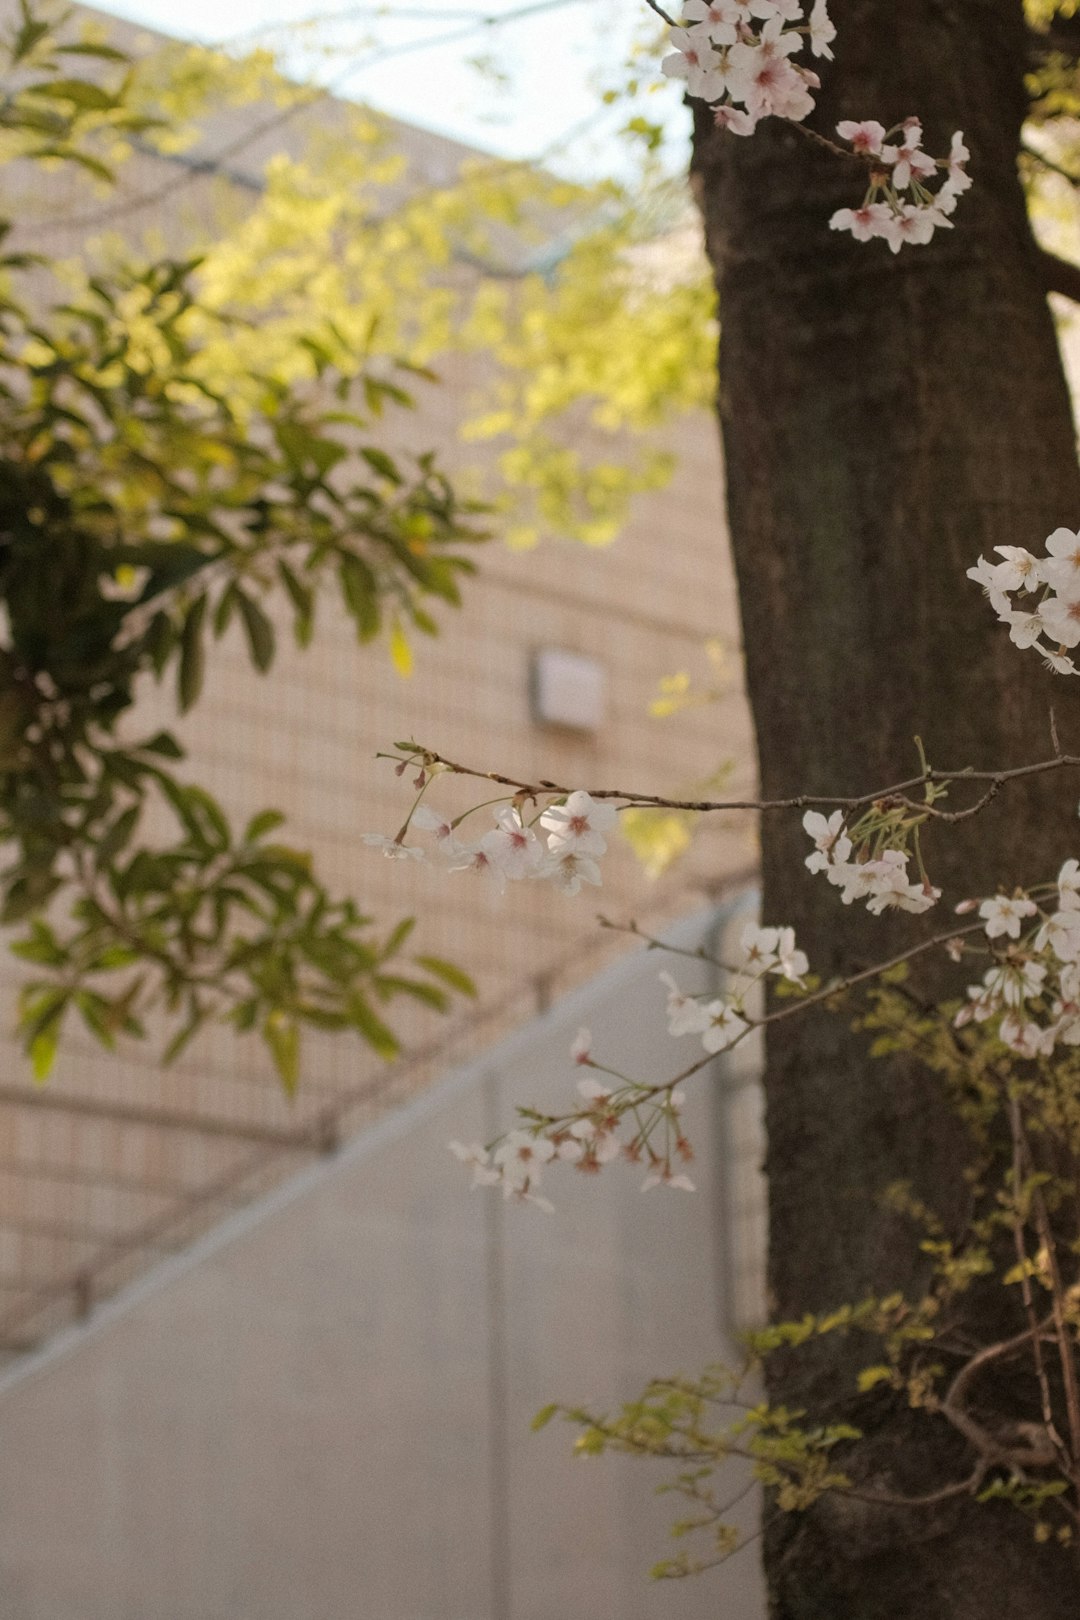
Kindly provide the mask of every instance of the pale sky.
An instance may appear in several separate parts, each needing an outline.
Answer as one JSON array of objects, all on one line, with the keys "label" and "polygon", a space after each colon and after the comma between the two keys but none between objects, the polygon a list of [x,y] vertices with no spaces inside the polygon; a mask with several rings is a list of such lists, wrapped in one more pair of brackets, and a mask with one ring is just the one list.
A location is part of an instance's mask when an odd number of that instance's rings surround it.
[{"label": "pale sky", "polygon": [[[635,30],[652,20],[643,0],[474,0],[392,0],[379,4],[351,4],[346,0],[194,0],[99,0],[100,7],[169,33],[216,43],[270,43],[282,50],[284,64],[296,77],[313,77],[386,112],[509,157],[551,156],[555,168],[590,175],[627,170],[613,133],[627,117],[626,106],[601,107],[597,83],[619,83],[619,68]],[[665,86],[648,100],[648,115],[670,127],[672,168],[683,164],[688,119],[675,86]],[[477,58],[490,58],[509,78],[505,88],[469,64]],[[532,13],[497,25],[485,20],[527,9]],[[318,15],[320,27],[295,28]]]}]

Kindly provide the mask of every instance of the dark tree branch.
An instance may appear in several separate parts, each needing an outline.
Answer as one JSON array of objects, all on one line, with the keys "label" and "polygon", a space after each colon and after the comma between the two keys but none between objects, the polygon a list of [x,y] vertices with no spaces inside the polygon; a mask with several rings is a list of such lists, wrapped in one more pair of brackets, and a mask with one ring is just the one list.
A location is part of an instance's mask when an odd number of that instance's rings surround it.
[{"label": "dark tree branch", "polygon": [[1080,303],[1080,267],[1043,250],[1039,254],[1039,268],[1044,287],[1047,293],[1052,292],[1076,302]]}]

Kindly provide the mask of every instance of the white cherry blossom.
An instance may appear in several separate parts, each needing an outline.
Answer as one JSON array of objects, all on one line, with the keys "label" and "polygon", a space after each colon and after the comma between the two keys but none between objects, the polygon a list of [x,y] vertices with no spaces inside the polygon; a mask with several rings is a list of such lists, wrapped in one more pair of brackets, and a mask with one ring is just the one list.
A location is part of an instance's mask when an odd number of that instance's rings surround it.
[{"label": "white cherry blossom", "polygon": [[457,856],[463,847],[457,838],[452,822],[448,817],[437,812],[427,805],[421,803],[413,812],[409,823],[412,828],[428,832],[434,836],[436,852],[441,859],[448,861]]},{"label": "white cherry blossom", "polygon": [[852,844],[845,832],[843,811],[837,809],[827,818],[818,812],[808,810],[803,818],[802,827],[814,841],[816,851],[805,859],[805,865],[812,872],[819,872],[832,863],[844,864],[852,853]]},{"label": "white cherry blossom", "polygon": [[588,1028],[582,1027],[578,1032],[570,1049],[570,1055],[575,1064],[583,1065],[591,1062],[591,1051],[592,1037]]},{"label": "white cherry blossom", "polygon": [[1042,964],[1031,961],[1021,961],[1009,959],[988,970],[984,978],[985,987],[992,1000],[1014,1008],[1022,1005],[1027,997],[1036,997],[1041,993],[1048,969]]},{"label": "white cherry blossom", "polygon": [[746,925],[742,932],[740,943],[742,958],[740,965],[742,969],[752,969],[764,972],[775,966],[780,933],[777,928],[762,928],[751,922]]},{"label": "white cherry blossom", "polygon": [[673,1038],[688,1034],[701,1034],[709,1027],[712,1021],[709,1013],[699,1000],[682,992],[670,973],[662,971],[658,978],[668,987],[667,1012],[669,1033]]},{"label": "white cherry blossom", "polygon": [[500,894],[506,890],[507,873],[492,857],[481,842],[473,845],[460,845],[449,858],[449,867],[450,871],[468,870],[489,879]]},{"label": "white cherry blossom", "polygon": [[480,1144],[475,1142],[467,1144],[455,1140],[448,1143],[449,1150],[462,1162],[472,1167],[473,1173],[471,1187],[474,1189],[480,1186],[497,1184],[502,1178],[499,1170],[490,1167],[490,1153]]},{"label": "white cherry blossom", "polygon": [[964,166],[970,158],[970,153],[965,145],[962,132],[958,131],[953,133],[948,163],[946,184],[956,196],[967,191],[973,183]]},{"label": "white cherry blossom", "polygon": [[717,1053],[729,1048],[750,1028],[749,1024],[724,1000],[718,999],[707,1004],[705,1010],[709,1017],[709,1024],[702,1036],[702,1044],[708,1053]]},{"label": "white cherry blossom", "polygon": [[1041,564],[1042,577],[1056,590],[1068,592],[1072,586],[1080,589],[1080,534],[1062,527],[1057,529],[1047,538],[1046,545],[1048,556]]},{"label": "white cherry blossom", "polygon": [[736,24],[738,19],[733,14],[733,9],[728,0],[686,0],[683,9],[682,20],[687,36],[704,39],[716,46],[726,46],[734,44],[738,37]]},{"label": "white cherry blossom", "polygon": [[[1022,589],[1035,590],[1044,577],[1045,565],[1024,547],[1002,545],[994,548],[1003,561],[995,567],[995,583],[998,590],[1009,593]],[[1080,579],[1079,572],[1075,578]]]},{"label": "white cherry blossom", "polygon": [[905,244],[924,245],[931,240],[935,230],[939,228],[952,228],[950,220],[938,209],[930,205],[903,204],[898,212],[894,212],[881,234],[893,252],[898,253]]},{"label": "white cherry blossom", "polygon": [[803,951],[796,948],[794,928],[789,927],[779,929],[776,950],[777,961],[775,971],[790,982],[801,984],[805,975],[809,970],[809,960]]},{"label": "white cherry blossom", "polygon": [[865,203],[858,208],[846,208],[836,211],[829,220],[829,229],[849,231],[856,241],[865,242],[877,237],[885,237],[888,225],[893,216],[891,208],[885,202]]},{"label": "white cherry blossom", "polygon": [[568,796],[565,803],[549,806],[540,817],[540,825],[548,834],[548,849],[559,856],[574,854],[587,856],[602,855],[607,849],[605,834],[614,830],[619,816],[614,806],[594,800],[586,791],[578,790]]},{"label": "white cherry blossom", "polygon": [[875,120],[844,120],[836,126],[836,132],[843,140],[848,141],[857,153],[876,154],[881,152],[886,132],[885,127]]},{"label": "white cherry blossom", "polygon": [[1057,880],[1060,907],[1065,910],[1080,910],[1080,863],[1074,858],[1070,858],[1061,867]]},{"label": "white cherry blossom", "polygon": [[1037,609],[1029,612],[1010,611],[1005,617],[1010,626],[1010,640],[1019,648],[1023,649],[1036,645],[1046,628],[1041,611]]},{"label": "white cherry blossom", "polygon": [[1080,643],[1080,592],[1072,599],[1054,595],[1044,600],[1039,610],[1042,623],[1047,634],[1063,647],[1073,647]]},{"label": "white cherry blossom", "polygon": [[380,849],[386,858],[397,859],[408,859],[422,861],[426,858],[425,852],[420,846],[408,846],[396,838],[392,839],[382,834],[372,833],[361,834],[361,842],[371,847]]},{"label": "white cherry blossom", "polygon": [[495,1165],[499,1167],[507,1194],[519,1191],[527,1186],[531,1188],[539,1182],[543,1165],[555,1156],[555,1145],[547,1138],[522,1130],[511,1130],[494,1150],[492,1157]]},{"label": "white cherry blossom", "polygon": [[642,1183],[642,1191],[647,1191],[659,1185],[664,1185],[672,1188],[691,1192],[695,1191],[695,1185],[686,1174],[672,1172],[670,1165],[662,1165],[650,1172]]},{"label": "white cherry blossom", "polygon": [[1040,951],[1049,948],[1060,962],[1080,962],[1080,910],[1065,908],[1046,917],[1033,942],[1033,949]]},{"label": "white cherry blossom", "polygon": [[675,27],[671,32],[671,42],[677,49],[661,61],[661,71],[666,77],[686,80],[689,93],[702,99],[709,100],[723,92],[723,81],[716,75],[721,63],[719,56],[699,30],[689,31]]},{"label": "white cherry blossom", "polygon": [[1055,1035],[1052,1030],[1043,1030],[1033,1022],[1023,1022],[1014,1014],[1008,1014],[1002,1020],[998,1031],[999,1039],[1020,1057],[1031,1058],[1052,1053]]},{"label": "white cherry blossom", "polygon": [[531,829],[524,827],[516,809],[505,805],[495,813],[496,827],[481,838],[481,846],[495,867],[511,880],[523,879],[533,875],[544,859],[544,848]]},{"label": "white cherry blossom", "polygon": [[811,51],[816,56],[832,60],[833,52],[830,47],[836,36],[836,29],[828,15],[825,0],[815,0],[809,19],[809,38]]},{"label": "white cherry blossom", "polygon": [[601,887],[602,880],[601,872],[597,863],[587,856],[570,851],[556,856],[549,856],[541,866],[537,867],[534,876],[551,880],[570,897],[579,893],[583,883]]},{"label": "white cherry blossom", "polygon": [[984,919],[985,932],[990,939],[1006,935],[1015,941],[1019,938],[1022,920],[1035,914],[1037,909],[1034,903],[1025,897],[1011,897],[999,894],[983,901],[979,907],[979,916]]},{"label": "white cherry blossom", "polygon": [[744,110],[727,104],[714,108],[714,121],[717,127],[727,129],[732,133],[739,136],[749,136],[754,133],[758,120]]},{"label": "white cherry blossom", "polygon": [[977,564],[966,570],[966,576],[981,585],[997,615],[1006,620],[1012,610],[1010,596],[1006,593],[1012,588],[1003,584],[1001,578],[1002,565],[994,565],[981,556]]}]

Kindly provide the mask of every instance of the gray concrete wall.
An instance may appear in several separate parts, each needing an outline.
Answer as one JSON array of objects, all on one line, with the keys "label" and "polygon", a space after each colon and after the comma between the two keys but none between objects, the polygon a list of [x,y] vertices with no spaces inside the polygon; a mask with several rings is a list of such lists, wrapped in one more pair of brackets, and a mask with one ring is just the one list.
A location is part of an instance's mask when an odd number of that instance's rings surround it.
[{"label": "gray concrete wall", "polygon": [[[558,1422],[534,1436],[529,1418],[550,1399],[614,1406],[658,1372],[692,1371],[725,1354],[717,1282],[725,1273],[725,1148],[716,1128],[728,1114],[720,1075],[702,1076],[688,1107],[698,1192],[641,1191],[642,1170],[619,1162],[589,1180],[561,1165],[544,1180],[558,1208],[552,1217],[478,1190],[445,1149],[448,1137],[484,1137],[511,1124],[515,1102],[560,1103],[572,1096],[577,1077],[568,1049],[580,1023],[592,1027],[597,1055],[640,1077],[667,1075],[693,1055],[694,1041],[667,1038],[655,952],[625,958],[527,1028],[295,1181],[114,1301],[89,1328],[72,1330],[0,1387],[0,1610],[5,1620],[659,1620],[758,1620],[763,1613],[754,1547],[697,1581],[650,1583],[647,1568],[674,1549],[666,1534],[679,1502],[652,1494],[662,1472],[633,1459],[572,1457],[573,1430]],[[681,925],[685,943],[704,937],[711,913]]]}]

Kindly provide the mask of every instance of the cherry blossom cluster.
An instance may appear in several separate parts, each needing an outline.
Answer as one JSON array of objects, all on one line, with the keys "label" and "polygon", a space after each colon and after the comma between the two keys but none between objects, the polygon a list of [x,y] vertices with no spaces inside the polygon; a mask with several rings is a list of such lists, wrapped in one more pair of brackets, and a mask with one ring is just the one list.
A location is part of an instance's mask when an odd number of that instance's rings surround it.
[{"label": "cherry blossom cluster", "polygon": [[681,26],[670,30],[674,52],[662,61],[662,72],[668,77],[685,80],[688,93],[711,104],[717,124],[741,136],[750,136],[761,119],[772,115],[800,122],[813,110],[813,91],[821,86],[815,71],[790,59],[808,42],[813,56],[830,59],[835,30],[828,17],[825,0],[816,0],[807,19],[800,0],[685,0]]},{"label": "cherry blossom cluster", "polygon": [[659,977],[668,990],[667,1011],[669,1034],[674,1037],[690,1034],[699,1035],[706,1053],[713,1054],[728,1050],[747,1034],[754,1022],[747,1014],[747,1003],[752,993],[768,976],[775,976],[801,987],[810,968],[806,955],[796,947],[794,931],[791,927],[760,927],[750,922],[742,932],[739,961],[731,969],[730,982],[724,994],[719,997],[685,994],[670,973],[662,972]]},{"label": "cherry blossom cluster", "polygon": [[[825,0],[815,0],[808,10],[800,0],[685,0],[680,25],[671,29],[672,52],[661,63],[665,76],[684,81],[690,95],[709,103],[717,126],[739,136],[752,136],[760,120],[773,115],[800,124],[813,109],[820,78],[814,69],[792,59],[807,46],[815,58],[831,60],[836,31],[828,15]],[[948,158],[934,160],[922,148],[922,127],[912,116],[889,130],[875,120],[840,122],[836,132],[868,170],[868,185],[860,207],[837,210],[829,222],[833,229],[850,231],[856,240],[884,239],[895,254],[905,244],[926,244],[938,228],[949,227],[958,199],[972,184],[964,166],[969,157],[961,131],[954,134]],[[936,190],[929,185],[943,174],[944,180]],[[840,156],[846,148],[832,146]]]},{"label": "cherry blossom cluster", "polygon": [[[1072,858],[1063,865],[1052,893],[1040,901],[1023,891],[960,904],[958,912],[977,910],[991,949],[991,963],[979,984],[968,987],[967,1000],[954,1019],[957,1026],[993,1021],[999,1040],[1022,1059],[1051,1055],[1056,1045],[1080,1046],[1080,862]],[[952,954],[960,960],[964,953],[960,940],[952,941]]]},{"label": "cherry blossom cluster", "polygon": [[[888,131],[876,120],[840,122],[836,132],[869,167],[869,183],[860,207],[837,210],[829,221],[831,229],[850,231],[856,240],[884,239],[895,254],[906,244],[921,245],[930,241],[936,229],[949,228],[959,197],[973,184],[964,167],[970,156],[960,131],[953,133],[950,152],[946,159],[936,160],[922,150],[923,131],[919,119],[910,117]],[[934,191],[929,184],[943,173],[945,179]]]},{"label": "cherry blossom cluster", "polygon": [[[452,820],[418,801],[395,838],[373,833],[361,835],[363,843],[381,850],[387,857],[423,861],[431,854],[450,871],[468,870],[486,877],[501,894],[509,881],[548,880],[570,896],[578,894],[584,884],[600,886],[602,879],[597,857],[607,852],[606,836],[616,825],[617,812],[613,806],[595,800],[585,791],[575,791],[538,812],[532,821],[525,821],[520,801],[499,802],[493,810],[494,826],[473,840],[459,836],[459,828],[474,809]],[[406,841],[413,830],[432,835],[429,848]],[[415,781],[421,796],[430,782],[431,772],[422,768]]]},{"label": "cherry blossom cluster", "polygon": [[1045,542],[1047,555],[1040,559],[1021,546],[1001,546],[994,548],[1001,561],[995,564],[980,557],[976,565],[967,570],[967,576],[982,586],[1000,620],[1009,626],[1010,639],[1019,649],[1034,647],[1055,672],[1067,674],[1078,673],[1077,665],[1066,651],[1080,645],[1080,534],[1062,527],[1055,530]]},{"label": "cherry blossom cluster", "polygon": [[913,824],[909,815],[874,809],[849,830],[839,809],[827,817],[811,810],[804,815],[803,827],[816,846],[804,863],[811,872],[825,872],[828,881],[840,889],[843,904],[865,899],[868,911],[877,916],[890,907],[920,914],[933,907],[942,892],[932,886],[925,874],[913,881],[908,866],[911,856],[904,844]]},{"label": "cherry blossom cluster", "polygon": [[692,1149],[682,1129],[680,1115],[686,1096],[674,1083],[666,1086],[642,1085],[592,1059],[590,1031],[581,1029],[573,1044],[570,1056],[576,1064],[610,1076],[615,1083],[608,1087],[591,1077],[580,1079],[577,1088],[581,1101],[575,1108],[559,1116],[540,1115],[533,1110],[520,1110],[524,1123],[491,1144],[449,1142],[450,1152],[472,1168],[472,1186],[500,1186],[506,1199],[530,1203],[550,1214],[555,1206],[538,1190],[546,1168],[563,1162],[583,1173],[596,1173],[619,1158],[647,1167],[642,1191],[661,1185],[692,1192],[695,1185],[679,1167],[692,1159]]},{"label": "cherry blossom cluster", "polygon": [[668,1084],[640,1083],[595,1060],[589,1030],[581,1029],[571,1049],[572,1061],[614,1081],[608,1086],[590,1075],[578,1081],[579,1105],[558,1117],[521,1109],[522,1125],[490,1144],[450,1142],[450,1152],[472,1168],[472,1186],[501,1186],[504,1196],[551,1211],[554,1206],[538,1189],[547,1168],[564,1162],[587,1174],[619,1159],[646,1166],[642,1191],[661,1185],[692,1192],[695,1187],[683,1167],[694,1157],[680,1119],[686,1096],[678,1083],[705,1065],[712,1055],[730,1049],[760,1021],[748,1013],[748,999],[770,975],[802,987],[809,967],[806,955],[796,947],[793,929],[747,925],[742,934],[738,961],[729,968],[729,984],[723,996],[685,994],[668,972],[659,976],[666,989],[669,1033],[674,1037],[699,1034],[706,1055]]}]

